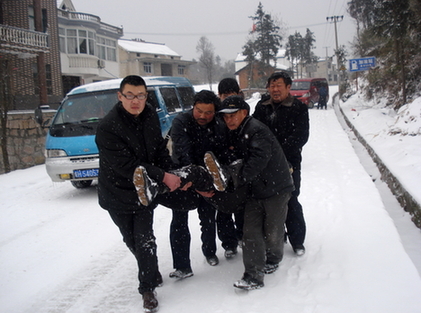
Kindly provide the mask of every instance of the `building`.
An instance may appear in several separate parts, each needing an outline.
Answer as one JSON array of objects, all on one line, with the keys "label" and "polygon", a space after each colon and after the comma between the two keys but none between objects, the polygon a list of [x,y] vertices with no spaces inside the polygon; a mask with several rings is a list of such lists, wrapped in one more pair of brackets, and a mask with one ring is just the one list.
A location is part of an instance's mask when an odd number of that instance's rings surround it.
[{"label": "building", "polygon": [[331,85],[338,85],[338,73],[336,63],[332,57],[328,57],[324,59],[319,59],[318,62],[313,64],[304,66],[305,67],[298,66],[298,72],[302,74],[300,78],[308,78],[312,77],[317,78],[326,78],[330,86]]},{"label": "building", "polygon": [[60,57],[58,47],[58,33],[56,0],[0,0],[0,103],[2,111],[33,109],[40,105],[55,105],[61,100],[63,93],[60,66]]},{"label": "building", "polygon": [[120,76],[124,77],[128,75],[153,76],[171,76],[188,77],[188,66],[196,62],[181,60],[181,56],[172,50],[164,44],[148,42],[138,39],[129,40],[121,39],[118,41],[120,64]]},{"label": "building", "polygon": [[119,78],[119,68],[118,39],[123,36],[123,30],[122,28],[103,23],[99,17],[95,15],[76,11],[71,0],[57,0],[58,8],[57,10],[58,20],[59,45],[61,61],[61,69],[63,77],[64,95],[73,88],[83,84],[115,78]]},{"label": "building", "polygon": [[284,71],[288,72],[293,76],[291,70],[291,64],[289,60],[285,57],[285,50],[280,50],[276,59],[276,63],[274,60],[270,65],[264,64],[258,61],[254,62],[250,65],[245,59],[247,58],[242,54],[238,54],[235,60],[235,73],[241,89],[244,91],[251,88],[265,92],[267,78],[274,72],[279,71]]}]

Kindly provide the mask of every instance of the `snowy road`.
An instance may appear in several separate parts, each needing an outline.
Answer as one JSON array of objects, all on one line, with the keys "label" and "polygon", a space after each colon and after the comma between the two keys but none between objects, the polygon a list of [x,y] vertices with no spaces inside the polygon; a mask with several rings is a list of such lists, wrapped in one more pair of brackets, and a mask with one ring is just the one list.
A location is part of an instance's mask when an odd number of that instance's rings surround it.
[{"label": "snowy road", "polygon": [[[311,136],[304,150],[302,194],[300,198],[304,208],[308,229],[306,244],[307,252],[302,258],[295,257],[290,246],[286,246],[284,260],[276,273],[265,276],[265,288],[247,293],[235,291],[231,284],[241,277],[243,269],[241,254],[231,261],[225,261],[221,247],[217,252],[221,262],[216,268],[208,266],[201,253],[197,212],[190,212],[192,239],[191,258],[195,276],[184,281],[175,281],[168,278],[172,265],[168,236],[171,211],[162,207],[156,208],[155,223],[160,269],[164,277],[164,286],[157,289],[161,312],[175,312],[244,313],[253,312],[372,313],[421,312],[421,278],[404,249],[392,220],[384,208],[379,195],[371,179],[363,169],[333,111],[310,110]],[[98,207],[95,187],[79,191],[67,183],[52,184],[42,165],[0,176],[0,311],[10,313],[59,312],[76,313],[142,312],[141,297],[137,294],[136,265],[134,259],[122,242],[118,230],[112,223],[106,212]]]}]

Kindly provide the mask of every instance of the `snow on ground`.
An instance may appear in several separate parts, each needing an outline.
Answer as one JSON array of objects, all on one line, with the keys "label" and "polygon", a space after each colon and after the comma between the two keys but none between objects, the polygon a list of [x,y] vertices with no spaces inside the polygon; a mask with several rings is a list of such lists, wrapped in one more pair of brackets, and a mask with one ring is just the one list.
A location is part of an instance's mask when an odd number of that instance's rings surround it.
[{"label": "snow on ground", "polygon": [[[194,276],[183,281],[167,278],[173,264],[168,240],[171,210],[159,206],[155,212],[155,228],[160,269],[164,277],[164,286],[157,289],[161,312],[250,313],[255,312],[370,313],[421,312],[421,279],[413,260],[408,256],[393,220],[382,201],[378,190],[361,163],[330,105],[328,110],[310,110],[311,136],[303,151],[303,181],[301,198],[308,227],[306,244],[307,252],[303,257],[295,257],[290,246],[286,246],[284,259],[278,271],[265,277],[265,287],[260,290],[245,292],[233,290],[232,283],[241,277],[243,270],[241,253],[233,260],[224,260],[222,247],[217,251],[221,263],[215,267],[208,266],[201,252],[199,223],[196,212],[190,212],[190,226],[192,234],[191,256]],[[0,239],[0,311],[9,313],[36,312],[102,312],[142,312],[141,296],[137,292],[137,278],[135,259],[121,241],[120,235],[105,211],[98,206],[95,187],[79,190],[66,183],[51,183],[43,165],[0,175]],[[401,149],[407,149],[401,160],[412,171],[404,172],[405,166],[401,167],[404,179],[419,165],[419,159],[413,159],[409,154],[417,150],[410,139]],[[374,112],[365,119],[357,105],[364,102],[351,99],[344,104],[356,110],[350,110],[359,126],[373,123]],[[413,229],[404,241],[410,241],[421,250],[421,233]],[[392,156],[397,148],[388,144],[389,150],[384,156]],[[414,137],[395,135],[398,143]],[[373,138],[389,138],[380,131]],[[374,127],[363,131],[372,135]],[[375,118],[383,118],[389,115],[381,114]]]}]

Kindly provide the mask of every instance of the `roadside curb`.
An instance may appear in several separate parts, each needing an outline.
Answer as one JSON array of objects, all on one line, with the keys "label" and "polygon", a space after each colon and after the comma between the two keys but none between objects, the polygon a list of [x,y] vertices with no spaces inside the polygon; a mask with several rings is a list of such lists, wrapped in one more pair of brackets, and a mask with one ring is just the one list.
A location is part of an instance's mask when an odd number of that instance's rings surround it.
[{"label": "roadside curb", "polygon": [[421,206],[408,191],[404,188],[400,182],[393,174],[385,165],[375,151],[366,141],[360,134],[348,118],[344,113],[339,103],[339,95],[337,92],[332,99],[333,106],[337,106],[338,110],[343,118],[348,127],[352,130],[358,140],[365,148],[378,168],[381,175],[381,179],[386,183],[393,194],[404,209],[407,213],[408,212],[412,215],[411,219],[415,225],[419,228],[421,228]]}]

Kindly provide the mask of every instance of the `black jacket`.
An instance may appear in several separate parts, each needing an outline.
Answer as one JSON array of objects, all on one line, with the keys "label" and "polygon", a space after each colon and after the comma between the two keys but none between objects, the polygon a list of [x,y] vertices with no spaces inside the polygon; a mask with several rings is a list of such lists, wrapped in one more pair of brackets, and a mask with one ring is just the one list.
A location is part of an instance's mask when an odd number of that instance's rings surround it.
[{"label": "black jacket", "polygon": [[268,126],[280,143],[287,159],[296,171],[301,168],[301,162],[302,158],[301,154],[302,148],[309,138],[309,119],[307,106],[300,101],[289,95],[289,97],[280,103],[273,103],[270,98],[263,98],[256,106],[253,116]]},{"label": "black jacket", "polygon": [[223,121],[222,121],[216,116],[211,122],[204,126],[199,125],[194,118],[192,109],[187,112],[178,114],[173,121],[171,130],[172,150],[172,157],[174,162],[183,166],[191,164],[204,166],[204,153],[212,150],[219,159],[221,153],[226,150],[226,140],[225,140],[228,129]]},{"label": "black jacket", "polygon": [[284,154],[277,140],[267,126],[256,119],[248,115],[237,130],[230,131],[229,142],[238,158],[243,160],[243,164],[239,176],[240,184],[250,184],[251,188],[251,196],[258,199],[264,199],[282,193],[292,192],[294,189],[292,178],[289,171],[289,166]]},{"label": "black jacket", "polygon": [[99,150],[100,164],[98,183],[99,204],[105,209],[114,211],[129,212],[144,208],[139,202],[136,190],[133,183],[133,176],[135,168],[140,165],[145,167],[149,176],[154,180],[161,182],[164,176],[164,172],[174,167],[172,160],[166,147],[166,142],[162,136],[158,115],[149,103],[137,118],[127,112],[119,101],[114,107],[104,118],[100,123],[97,130],[96,141]]}]

